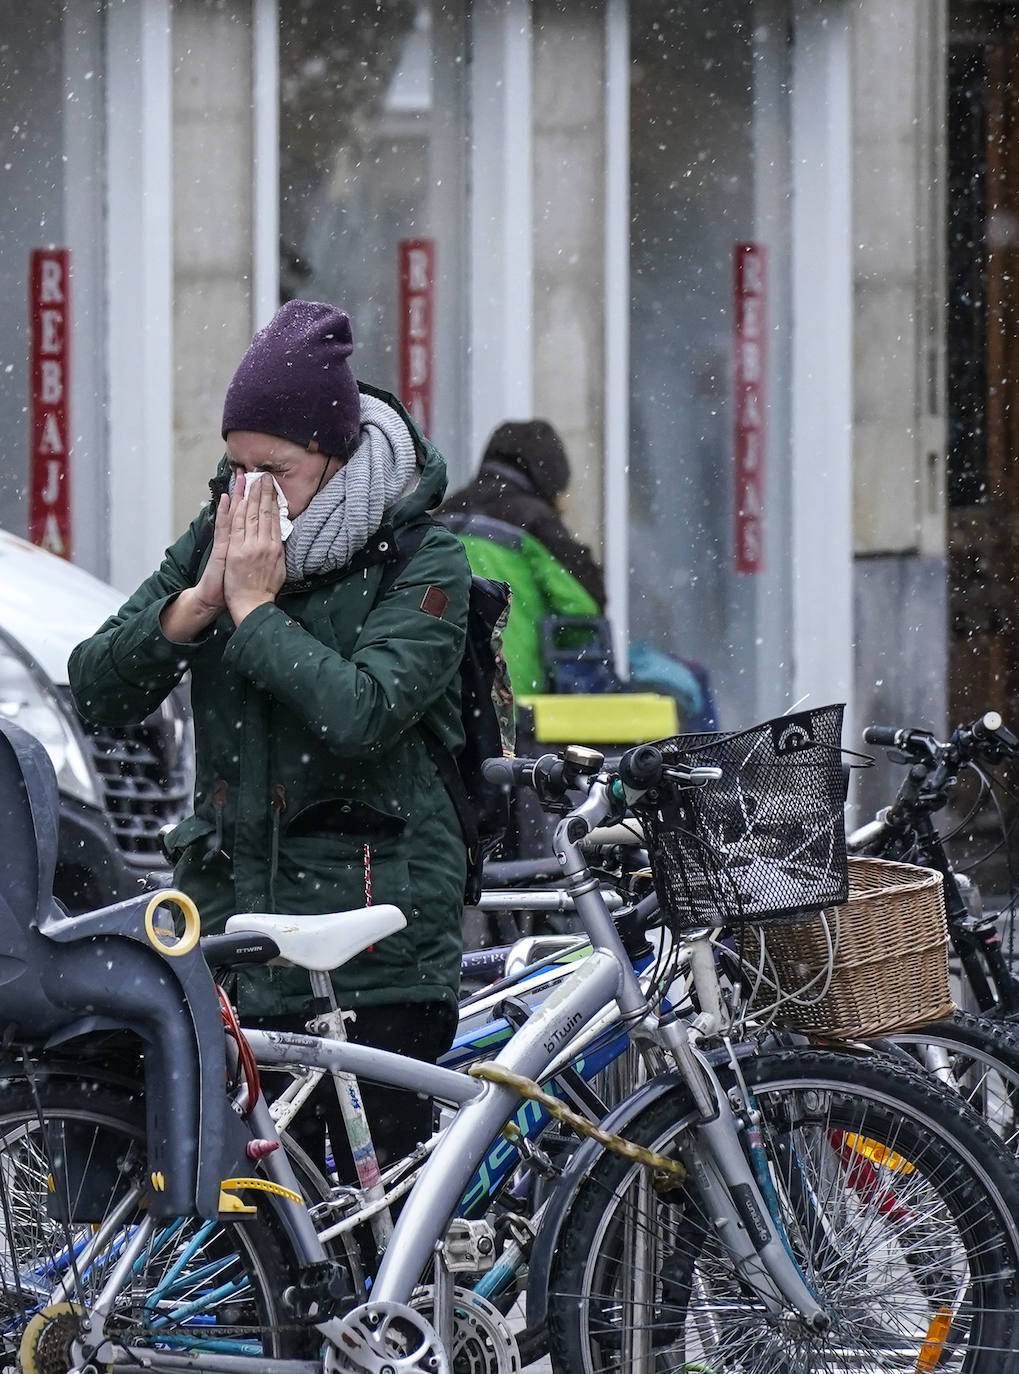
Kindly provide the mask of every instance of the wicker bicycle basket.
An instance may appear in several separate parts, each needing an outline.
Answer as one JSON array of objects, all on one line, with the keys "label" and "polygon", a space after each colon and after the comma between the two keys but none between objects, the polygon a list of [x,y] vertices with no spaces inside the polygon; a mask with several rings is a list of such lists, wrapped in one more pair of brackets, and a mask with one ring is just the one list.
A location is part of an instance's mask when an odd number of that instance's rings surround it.
[{"label": "wicker bicycle basket", "polygon": [[870,1039],[941,1020],[954,1010],[949,988],[948,939],[942,876],[932,869],[868,858],[849,858],[849,894],[847,903],[814,914],[809,921],[792,926],[745,927],[736,933],[748,988],[758,984],[750,1005],[771,1025],[832,1039]]},{"label": "wicker bicycle basket", "polygon": [[798,919],[806,913],[846,900],[848,889],[844,825],[844,785],[841,754],[842,705],[833,705],[772,720],[737,733],[678,736],[655,742],[666,764],[719,768],[721,779],[694,787],[666,783],[637,808],[644,827],[658,896],[674,930]]}]

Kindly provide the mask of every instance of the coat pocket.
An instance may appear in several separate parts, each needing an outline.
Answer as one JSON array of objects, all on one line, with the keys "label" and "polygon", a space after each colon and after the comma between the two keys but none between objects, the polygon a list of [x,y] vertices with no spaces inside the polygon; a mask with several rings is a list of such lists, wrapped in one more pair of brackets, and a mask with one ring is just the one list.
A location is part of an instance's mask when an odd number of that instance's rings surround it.
[{"label": "coat pocket", "polygon": [[216,829],[215,821],[193,814],[169,830],[162,837],[163,849],[170,863],[176,865],[189,847],[202,838],[213,834]]},{"label": "coat pocket", "polygon": [[391,904],[400,908],[409,920],[411,912],[409,868],[404,845],[399,835],[386,836],[342,834],[296,836],[289,832],[281,838],[275,887],[278,910],[296,913],[338,912],[372,905]]},{"label": "coat pocket", "polygon": [[286,836],[293,838],[329,838],[341,836],[359,838],[368,843],[377,844],[398,838],[406,827],[406,821],[399,817],[382,812],[364,802],[335,798],[329,798],[308,805],[294,815],[286,827]]}]

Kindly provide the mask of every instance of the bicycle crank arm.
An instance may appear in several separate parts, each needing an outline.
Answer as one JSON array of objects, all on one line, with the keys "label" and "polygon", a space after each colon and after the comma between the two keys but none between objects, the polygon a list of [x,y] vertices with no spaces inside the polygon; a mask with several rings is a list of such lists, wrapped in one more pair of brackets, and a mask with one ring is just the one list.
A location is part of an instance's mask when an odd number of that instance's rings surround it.
[{"label": "bicycle crank arm", "polygon": [[425,1316],[414,1308],[398,1302],[370,1301],[352,1310],[336,1323],[341,1333],[338,1340],[334,1337],[323,1361],[324,1374],[451,1374],[450,1359],[433,1326]]}]

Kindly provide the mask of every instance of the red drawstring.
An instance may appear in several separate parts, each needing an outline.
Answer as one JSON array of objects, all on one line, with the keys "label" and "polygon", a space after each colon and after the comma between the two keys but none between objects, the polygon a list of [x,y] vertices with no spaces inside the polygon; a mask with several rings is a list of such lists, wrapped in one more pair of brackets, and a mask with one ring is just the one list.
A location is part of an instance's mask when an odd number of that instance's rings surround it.
[{"label": "red drawstring", "polygon": [[220,1002],[222,1019],[228,1033],[237,1043],[240,1062],[248,1094],[248,1101],[244,1116],[246,1120],[260,1096],[260,1080],[258,1068],[252,1051],[240,1027],[234,1010],[222,987],[217,986]]},{"label": "red drawstring", "polygon": [[[369,908],[372,904],[371,877],[371,865],[370,846],[366,843],[364,847],[365,894],[365,906]],[[373,944],[366,947],[366,953],[373,953],[374,946]]]}]

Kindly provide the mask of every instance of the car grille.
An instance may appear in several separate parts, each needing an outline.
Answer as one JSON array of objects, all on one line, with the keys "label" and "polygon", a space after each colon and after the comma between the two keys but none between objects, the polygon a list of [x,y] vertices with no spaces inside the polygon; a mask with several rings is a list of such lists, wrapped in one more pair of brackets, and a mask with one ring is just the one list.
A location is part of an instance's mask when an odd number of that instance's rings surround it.
[{"label": "car grille", "polygon": [[159,837],[160,830],[181,820],[190,810],[193,785],[193,753],[190,719],[185,697],[178,688],[160,708],[139,725],[110,727],[81,723],[102,790],[104,807],[120,850],[128,863],[142,869],[166,865]]}]

